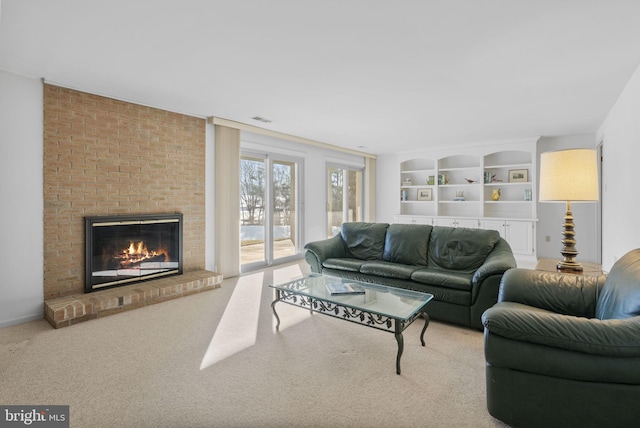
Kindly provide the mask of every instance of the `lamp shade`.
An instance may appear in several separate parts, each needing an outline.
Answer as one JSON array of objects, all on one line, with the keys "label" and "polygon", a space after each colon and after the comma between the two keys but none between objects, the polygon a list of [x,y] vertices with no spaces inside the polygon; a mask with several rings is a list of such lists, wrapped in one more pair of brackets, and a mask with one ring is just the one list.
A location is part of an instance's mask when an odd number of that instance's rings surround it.
[{"label": "lamp shade", "polygon": [[596,150],[588,149],[572,149],[541,153],[540,161],[540,178],[539,201],[597,201],[599,197],[599,191]]}]

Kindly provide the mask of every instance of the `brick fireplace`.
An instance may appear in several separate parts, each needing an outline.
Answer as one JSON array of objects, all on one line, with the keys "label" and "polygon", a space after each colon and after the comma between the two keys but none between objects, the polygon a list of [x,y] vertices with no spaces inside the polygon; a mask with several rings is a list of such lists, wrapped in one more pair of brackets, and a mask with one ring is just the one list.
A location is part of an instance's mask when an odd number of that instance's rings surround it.
[{"label": "brick fireplace", "polygon": [[[205,269],[205,119],[174,113],[51,85],[44,84],[44,282],[45,316],[56,327],[75,323],[68,315],[73,307],[83,307],[78,318],[90,318],[100,316],[99,308],[104,306],[104,315],[119,308],[126,310],[126,301],[132,307],[153,303],[153,294],[164,299],[220,286],[221,277]],[[183,213],[182,275],[158,280],[154,287],[153,283],[120,287],[121,291],[108,290],[91,293],[92,304],[86,302],[85,287],[85,216],[120,216],[158,213]],[[107,303],[99,301],[102,293]]]}]

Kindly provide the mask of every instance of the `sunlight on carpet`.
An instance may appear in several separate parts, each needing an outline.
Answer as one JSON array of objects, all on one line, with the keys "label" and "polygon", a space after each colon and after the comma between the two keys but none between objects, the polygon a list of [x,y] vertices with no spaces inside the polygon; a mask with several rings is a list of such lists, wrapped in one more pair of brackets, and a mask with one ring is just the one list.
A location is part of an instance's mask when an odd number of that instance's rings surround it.
[{"label": "sunlight on carpet", "polygon": [[202,370],[239,352],[252,346],[256,343],[258,323],[263,286],[263,273],[244,276],[239,279],[223,315],[205,354],[200,366]]},{"label": "sunlight on carpet", "polygon": [[[283,283],[303,276],[299,264],[272,269],[272,277],[265,277],[263,272],[243,276],[239,278],[228,304],[200,365],[200,371],[256,344],[261,301],[263,290],[272,291],[267,285],[275,283]],[[277,309],[282,321],[280,328],[280,332],[310,317],[309,311],[300,310],[282,303]],[[272,316],[272,330],[275,334],[276,319]]]}]

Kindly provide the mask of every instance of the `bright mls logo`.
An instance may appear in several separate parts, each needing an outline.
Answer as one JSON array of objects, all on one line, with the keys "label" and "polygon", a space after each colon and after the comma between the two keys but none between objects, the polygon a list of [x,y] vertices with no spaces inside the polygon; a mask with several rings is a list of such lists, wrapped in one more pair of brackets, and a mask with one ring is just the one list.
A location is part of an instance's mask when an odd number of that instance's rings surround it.
[{"label": "bright mls logo", "polygon": [[0,428],[10,427],[27,426],[42,428],[69,428],[69,406],[4,406],[0,405]]}]

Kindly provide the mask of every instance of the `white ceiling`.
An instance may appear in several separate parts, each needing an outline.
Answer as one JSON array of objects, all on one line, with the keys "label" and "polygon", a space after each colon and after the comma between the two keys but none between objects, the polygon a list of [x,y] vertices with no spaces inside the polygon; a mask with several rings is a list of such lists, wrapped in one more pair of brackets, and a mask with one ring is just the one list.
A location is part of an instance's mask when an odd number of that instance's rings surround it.
[{"label": "white ceiling", "polygon": [[[595,132],[640,62],[640,0],[170,0],[0,0],[0,69],[47,80],[60,85],[202,117],[217,116],[331,144],[378,154],[427,148],[445,144]],[[256,115],[273,121],[267,126],[251,119]]]}]

